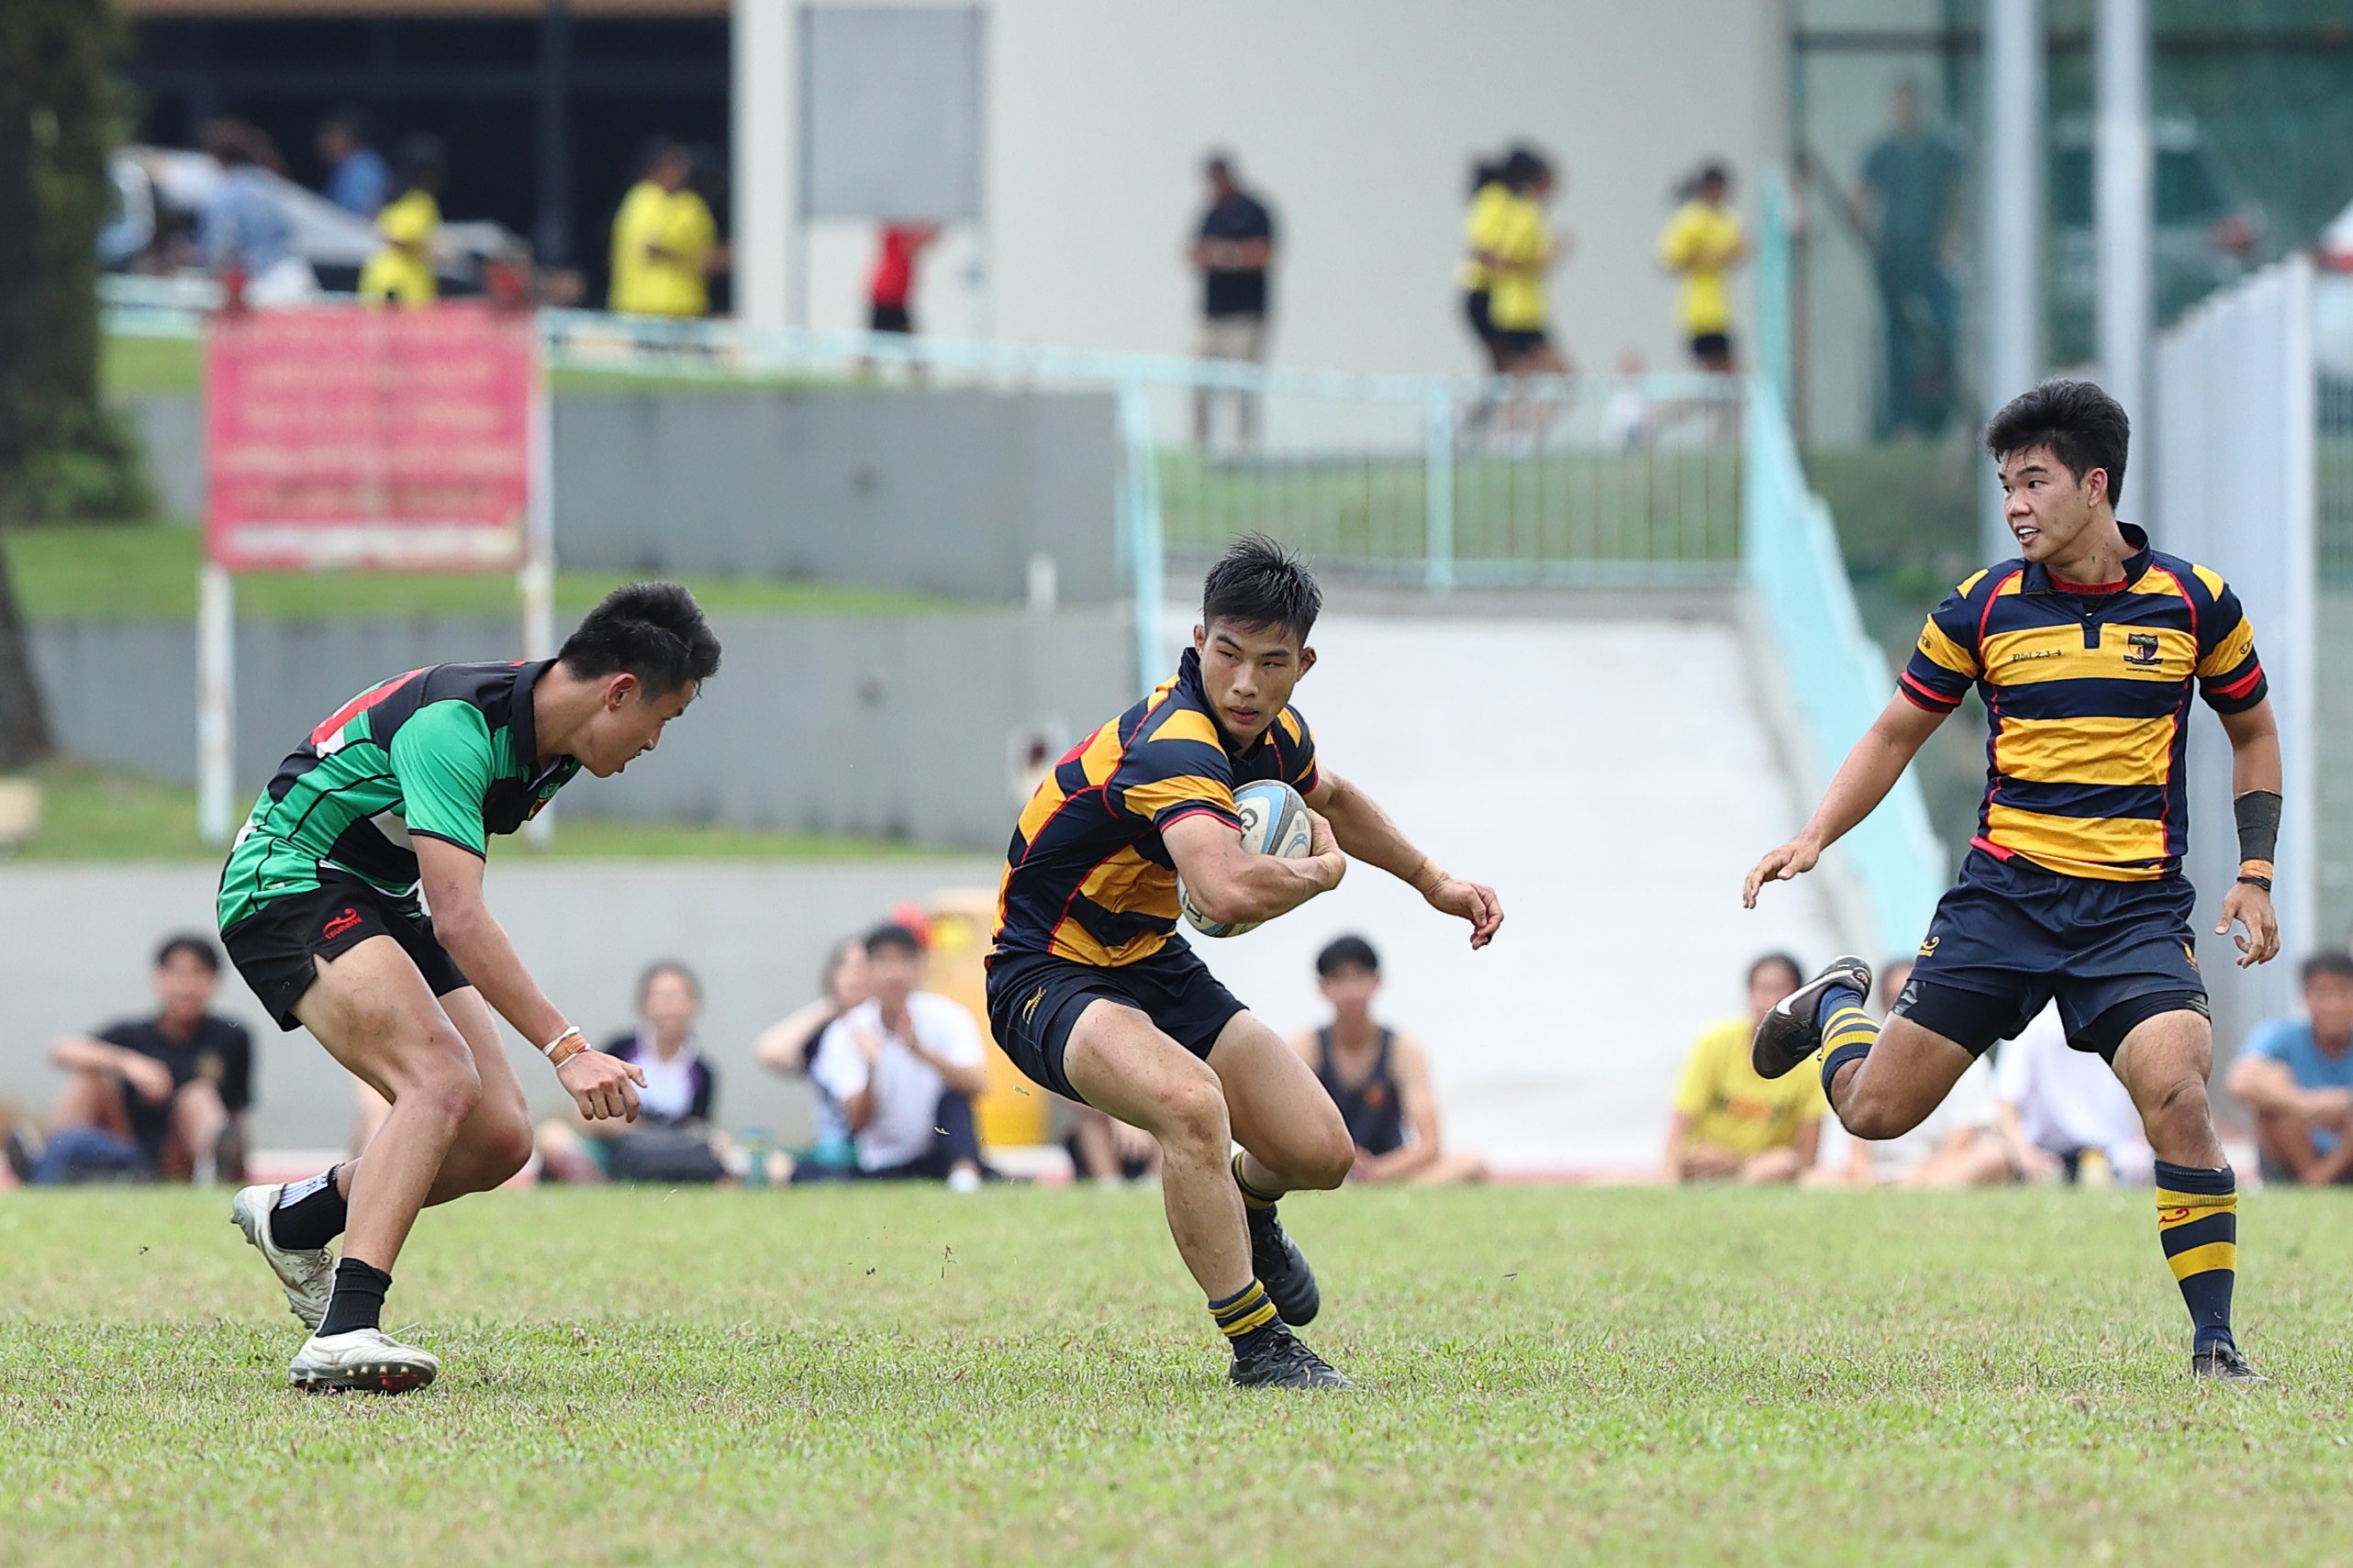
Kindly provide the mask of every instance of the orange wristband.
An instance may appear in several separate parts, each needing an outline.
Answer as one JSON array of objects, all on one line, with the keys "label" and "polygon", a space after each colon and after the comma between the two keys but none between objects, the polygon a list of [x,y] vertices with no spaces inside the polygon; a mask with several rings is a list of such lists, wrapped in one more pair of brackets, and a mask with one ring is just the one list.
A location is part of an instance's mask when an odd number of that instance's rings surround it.
[{"label": "orange wristband", "polygon": [[574,1057],[589,1049],[585,1038],[576,1027],[568,1027],[565,1031],[542,1048],[542,1051],[553,1067],[559,1068]]}]

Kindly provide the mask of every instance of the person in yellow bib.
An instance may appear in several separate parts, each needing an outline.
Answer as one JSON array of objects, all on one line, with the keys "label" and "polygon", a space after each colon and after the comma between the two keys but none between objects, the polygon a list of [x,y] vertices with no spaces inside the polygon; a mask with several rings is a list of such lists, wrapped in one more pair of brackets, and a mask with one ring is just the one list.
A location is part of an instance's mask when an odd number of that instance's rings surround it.
[{"label": "person in yellow bib", "polygon": [[1490,317],[1491,293],[1497,230],[1512,194],[1510,179],[1511,159],[1524,150],[1516,150],[1500,161],[1478,162],[1473,170],[1469,207],[1464,224],[1464,255],[1456,269],[1456,281],[1462,291],[1465,317],[1494,374],[1503,374],[1505,368],[1504,353],[1497,340]]},{"label": "person in yellow bib", "polygon": [[725,250],[719,245],[716,221],[706,200],[687,184],[694,167],[690,150],[674,139],[657,139],[645,151],[642,178],[628,192],[615,216],[612,230],[608,308],[617,313],[683,318],[698,317],[709,313],[708,276],[725,266]]},{"label": "person in yellow bib", "polygon": [[1747,257],[1747,239],[1738,216],[1727,205],[1731,183],[1728,172],[1719,163],[1704,166],[1688,189],[1687,197],[1663,228],[1656,246],[1660,263],[1682,280],[1677,301],[1677,318],[1699,366],[1710,373],[1729,374],[1735,370],[1731,310],[1724,275]]},{"label": "person in yellow bib", "polygon": [[1489,287],[1488,317],[1492,342],[1502,370],[1509,374],[1566,373],[1567,363],[1550,338],[1546,275],[1567,252],[1564,238],[1556,234],[1545,210],[1558,185],[1554,167],[1541,156],[1523,149],[1513,151],[1505,167],[1506,195],[1488,211],[1477,258],[1487,272]]},{"label": "person in yellow bib", "polygon": [[403,143],[399,194],[378,212],[375,225],[385,245],[364,264],[356,290],[362,302],[370,305],[429,306],[438,300],[438,282],[431,261],[433,245],[442,221],[437,200],[446,174],[446,149],[438,138],[418,135]]},{"label": "person in yellow bib", "polygon": [[1667,1150],[1667,1175],[1670,1182],[1738,1181],[1754,1184],[1794,1182],[1815,1163],[1827,1102],[1817,1083],[1805,1073],[1768,1081],[1757,1074],[1750,1063],[1748,1043],[1757,1020],[1801,985],[1802,975],[1798,962],[1783,953],[1769,953],[1752,963],[1747,977],[1748,1013],[1709,1028],[1695,1041],[1675,1092]]}]

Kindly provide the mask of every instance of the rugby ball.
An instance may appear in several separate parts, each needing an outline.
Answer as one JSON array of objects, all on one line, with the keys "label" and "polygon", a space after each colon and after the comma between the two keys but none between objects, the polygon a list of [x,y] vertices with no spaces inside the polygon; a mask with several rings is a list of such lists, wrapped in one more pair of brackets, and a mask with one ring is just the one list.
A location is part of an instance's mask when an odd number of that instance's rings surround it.
[{"label": "rugby ball", "polygon": [[[1234,793],[1235,809],[1243,823],[1242,844],[1246,852],[1292,859],[1304,858],[1310,852],[1311,830],[1308,807],[1298,791],[1280,780],[1248,784]],[[1262,921],[1216,923],[1206,918],[1195,908],[1180,875],[1178,890],[1180,910],[1187,923],[1204,935],[1218,938],[1235,936],[1255,929]]]}]

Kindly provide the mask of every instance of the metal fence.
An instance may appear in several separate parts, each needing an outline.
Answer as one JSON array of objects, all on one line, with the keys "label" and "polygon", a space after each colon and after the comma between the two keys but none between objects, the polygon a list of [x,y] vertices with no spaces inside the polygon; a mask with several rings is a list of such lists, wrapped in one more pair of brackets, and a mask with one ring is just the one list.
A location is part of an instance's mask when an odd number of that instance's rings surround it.
[{"label": "metal fence", "polygon": [[[1316,372],[1186,359],[860,332],[753,328],[727,320],[674,321],[550,309],[538,316],[549,368],[574,376],[811,389],[871,384],[1109,388],[1120,397],[1125,471],[1118,500],[1121,543],[1140,600],[1156,604],[1169,559],[1191,563],[1242,532],[1260,532],[1309,552],[1330,576],[1447,590],[1455,586],[1728,584],[1736,578],[1741,545],[1741,384],[1731,378],[1685,374],[1505,379]],[[133,278],[106,280],[110,330],[195,337],[209,299]]]},{"label": "metal fence", "polygon": [[[2319,661],[2315,535],[2318,417],[2311,263],[2301,257],[2270,268],[2201,303],[2158,340],[2150,453],[2133,471],[2162,547],[2226,576],[2254,625],[2280,728],[2285,805],[2273,898],[2292,953],[2343,941],[2341,924],[2331,933],[2320,914],[2322,884],[2345,862],[2325,790],[2334,789],[2347,748],[2320,718],[2327,686]],[[2192,831],[2185,866],[2210,913],[2235,875],[2238,858],[2225,815],[2235,786],[2231,750],[2216,725],[2202,716],[2191,724],[2186,783]],[[2258,1020],[2294,1009],[2296,985],[2287,964],[2241,971],[2215,960],[2235,956],[2225,944],[2202,940],[2218,1039],[2228,1048]]]}]

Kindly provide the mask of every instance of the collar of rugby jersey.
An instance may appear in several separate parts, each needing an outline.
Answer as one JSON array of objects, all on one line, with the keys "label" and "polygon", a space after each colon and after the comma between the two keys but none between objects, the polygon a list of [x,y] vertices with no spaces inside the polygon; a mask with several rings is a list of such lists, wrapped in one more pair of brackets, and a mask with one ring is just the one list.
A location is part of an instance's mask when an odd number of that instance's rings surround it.
[{"label": "collar of rugby jersey", "polygon": [[537,759],[536,717],[533,697],[536,684],[557,662],[551,659],[519,662],[509,701],[509,726],[514,737],[518,756],[529,775],[528,791],[534,795],[558,777],[573,758],[561,754],[541,767]]},{"label": "collar of rugby jersey", "polygon": [[2020,588],[2024,594],[2049,594],[2054,593],[2099,595],[2129,591],[2148,569],[2153,552],[2146,531],[2140,526],[2119,522],[2119,531],[2132,550],[2123,563],[2121,581],[2113,584],[2069,584],[2054,579],[2043,564],[2030,562],[2024,565]]},{"label": "collar of rugby jersey", "polygon": [[1277,718],[1269,723],[1252,745],[1243,751],[1235,751],[1206,694],[1198,651],[1188,647],[1181,655],[1178,680],[1178,692],[1195,707],[1210,717],[1221,745],[1230,756],[1238,760],[1255,756],[1268,744],[1282,710],[1277,710]]}]

